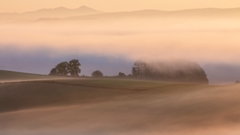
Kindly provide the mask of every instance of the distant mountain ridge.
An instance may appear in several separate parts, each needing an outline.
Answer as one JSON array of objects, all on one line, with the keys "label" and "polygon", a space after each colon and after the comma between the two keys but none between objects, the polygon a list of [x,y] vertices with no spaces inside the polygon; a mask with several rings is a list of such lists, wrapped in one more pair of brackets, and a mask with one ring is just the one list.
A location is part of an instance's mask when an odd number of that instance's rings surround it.
[{"label": "distant mountain ridge", "polygon": [[42,18],[63,18],[73,16],[77,16],[88,15],[102,13],[101,11],[98,11],[94,9],[90,8],[86,6],[81,6],[81,7],[74,9],[70,9],[63,7],[59,7],[51,9],[40,9],[35,11],[31,11],[22,13],[0,13],[0,20],[10,22],[18,20],[36,20]]},{"label": "distant mountain ridge", "polygon": [[90,8],[86,6],[81,6],[81,7],[74,9],[70,9],[63,7],[59,7],[51,9],[40,9],[36,11],[32,11],[21,13],[23,14],[27,15],[25,14],[38,13],[60,13],[58,12],[64,13],[62,12],[68,13],[72,13],[77,12],[83,14],[91,14],[97,13],[101,12],[94,9]]},{"label": "distant mountain ridge", "polygon": [[221,18],[227,19],[231,19],[229,18],[236,19],[240,19],[240,8],[230,9],[218,9],[210,8],[208,9],[192,9],[175,11],[171,11],[151,10],[143,10],[128,12],[106,12],[97,14],[74,16],[63,18],[40,18],[36,20],[37,22],[58,21],[91,21],[89,22],[100,20],[115,20],[120,19],[124,20],[131,19],[135,20],[139,19],[143,20],[160,19],[174,19],[174,20],[178,19],[182,20],[191,19],[223,19]]},{"label": "distant mountain ridge", "polygon": [[60,7],[51,9],[42,9],[35,11],[31,11],[23,13],[0,13],[0,21],[11,22],[24,20],[33,21],[46,21],[53,20],[51,21],[64,20],[76,20],[93,19],[126,18],[133,18],[131,17],[140,18],[146,17],[165,18],[200,18],[204,17],[211,18],[240,18],[240,8],[219,9],[215,8],[194,9],[190,9],[173,11],[151,10],[142,10],[127,12],[129,11],[119,12],[103,12],[90,8],[86,6],[81,6],[81,7],[74,9],[69,9],[64,7]]}]

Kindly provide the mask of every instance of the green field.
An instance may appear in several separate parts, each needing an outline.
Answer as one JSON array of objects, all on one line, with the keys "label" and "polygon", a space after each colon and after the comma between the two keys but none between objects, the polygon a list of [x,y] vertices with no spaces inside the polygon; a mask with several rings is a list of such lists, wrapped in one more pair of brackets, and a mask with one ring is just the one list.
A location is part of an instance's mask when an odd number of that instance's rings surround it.
[{"label": "green field", "polygon": [[[57,79],[35,81],[4,83],[0,84],[0,134],[9,135],[21,134],[22,135],[68,135],[66,134],[77,135],[81,134],[88,135],[176,135],[174,134],[183,135],[210,135],[214,134],[223,135],[228,134],[232,135],[239,134],[240,118],[240,85],[234,85],[216,86],[192,84],[176,84],[142,80],[103,78],[105,79],[87,78],[77,78]],[[27,78],[28,74],[21,74],[23,78]],[[14,73],[11,73],[14,81]]]}]

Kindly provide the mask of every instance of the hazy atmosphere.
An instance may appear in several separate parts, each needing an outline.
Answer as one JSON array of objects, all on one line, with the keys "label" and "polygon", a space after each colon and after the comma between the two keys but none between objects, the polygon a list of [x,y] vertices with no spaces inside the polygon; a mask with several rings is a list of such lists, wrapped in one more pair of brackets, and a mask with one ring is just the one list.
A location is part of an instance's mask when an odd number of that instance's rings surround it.
[{"label": "hazy atmosphere", "polygon": [[[238,0],[215,0],[211,1],[207,0],[173,0],[137,0],[139,1],[131,0],[103,0],[99,1],[95,0],[61,0],[57,2],[53,0],[33,0],[35,1],[29,0],[8,0],[6,1],[1,1],[0,10],[0,12],[23,12],[45,8],[65,7],[70,8],[78,8],[79,6],[84,5],[89,6],[98,10],[109,12],[124,11],[141,10],[146,9],[167,10],[180,10],[184,9],[205,8],[231,8],[240,7],[240,1]],[[19,6],[20,3],[21,5],[25,5],[23,6]],[[18,2],[16,3],[19,3],[17,4],[12,4]]]},{"label": "hazy atmosphere", "polygon": [[[150,61],[155,61],[169,59],[182,59],[196,62],[200,64],[205,70],[211,83],[230,83],[239,79],[240,75],[239,53],[240,45],[239,35],[240,33],[240,8],[218,9],[209,8],[207,9],[192,9],[194,6],[189,5],[190,10],[177,10],[173,11],[147,10],[139,10],[128,12],[114,12],[110,10],[104,12],[85,6],[81,6],[71,9],[61,7],[49,9],[42,9],[21,14],[11,13],[4,13],[0,14],[0,48],[1,61],[5,61],[0,66],[1,69],[10,69],[16,71],[28,71],[35,73],[48,74],[50,68],[58,61],[63,61],[73,57],[80,59],[82,63],[89,62],[83,65],[81,74],[90,75],[95,66],[99,65],[98,69],[103,70],[106,75],[115,75],[119,72],[131,73],[132,63],[139,59],[144,59]],[[223,6],[229,6],[223,2],[217,1],[214,7]],[[182,1],[181,4],[174,4],[182,8],[186,5]],[[129,10],[135,10],[131,5],[131,0],[129,3]],[[211,3],[201,2],[207,8]],[[137,6],[152,4],[152,3],[145,4],[140,2]],[[105,5],[104,2],[98,6]],[[169,5],[164,7],[173,7]],[[190,1],[185,3],[191,4]],[[91,3],[96,5],[96,2]]]},{"label": "hazy atmosphere", "polygon": [[49,0],[1,0],[0,5],[0,135],[149,135],[240,135],[240,130],[240,37],[240,0],[145,0]]}]

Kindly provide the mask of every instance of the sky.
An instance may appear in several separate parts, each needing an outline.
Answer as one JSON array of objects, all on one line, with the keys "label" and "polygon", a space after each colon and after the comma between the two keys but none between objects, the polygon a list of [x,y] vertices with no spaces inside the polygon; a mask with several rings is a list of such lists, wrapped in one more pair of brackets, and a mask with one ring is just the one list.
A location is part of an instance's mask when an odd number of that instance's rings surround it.
[{"label": "sky", "polygon": [[145,9],[169,10],[180,10],[184,9],[201,8],[231,8],[240,7],[240,1],[238,0],[136,0],[82,0],[30,0],[0,0],[0,12],[23,12],[37,10],[43,8],[51,8],[60,7],[73,8],[77,8],[83,5],[88,6],[101,11],[111,12],[124,11],[140,10]]}]

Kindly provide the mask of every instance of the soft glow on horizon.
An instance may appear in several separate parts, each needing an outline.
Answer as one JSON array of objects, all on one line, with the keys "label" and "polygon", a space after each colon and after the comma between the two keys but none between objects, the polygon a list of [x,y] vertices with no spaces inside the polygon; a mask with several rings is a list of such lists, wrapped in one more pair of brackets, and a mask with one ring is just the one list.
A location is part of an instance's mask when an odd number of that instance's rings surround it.
[{"label": "soft glow on horizon", "polygon": [[[131,0],[97,0],[63,0],[59,1],[51,0],[8,0],[2,0],[0,6],[0,12],[21,12],[32,11],[44,8],[53,8],[60,7],[73,8],[77,8],[83,5],[102,11],[111,12],[126,11],[141,10],[146,9],[167,10],[180,10],[184,9],[203,8],[231,8],[240,7],[240,1],[238,0],[219,0],[215,1],[203,0],[147,0],[137,0],[139,1]],[[25,6],[20,6],[23,5]]]}]

